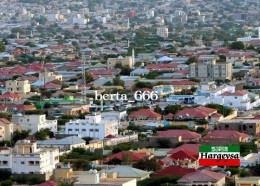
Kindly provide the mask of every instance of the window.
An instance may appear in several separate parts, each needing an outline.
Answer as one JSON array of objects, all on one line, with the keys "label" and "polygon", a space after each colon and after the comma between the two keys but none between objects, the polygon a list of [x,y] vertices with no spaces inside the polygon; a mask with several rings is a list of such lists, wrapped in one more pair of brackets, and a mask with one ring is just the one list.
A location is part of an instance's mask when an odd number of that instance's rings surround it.
[{"label": "window", "polygon": [[29,119],[26,120],[29,121]]},{"label": "window", "polygon": [[79,131],[79,129],[75,129],[75,131]]},{"label": "window", "polygon": [[86,132],[86,129],[82,129],[82,132]]},{"label": "window", "polygon": [[25,162],[23,161],[21,161],[21,164],[25,164]]},{"label": "window", "polygon": [[253,128],[253,125],[249,125],[249,128]]},{"label": "window", "polygon": [[68,131],[72,131],[72,129],[68,129]]},{"label": "window", "polygon": [[3,161],[3,165],[7,165],[8,163],[8,161]]},{"label": "window", "polygon": [[237,97],[233,97],[236,99],[237,99]]},{"label": "window", "polygon": [[95,132],[99,132],[99,129],[95,129]]},{"label": "window", "polygon": [[229,129],[229,125],[225,125],[226,130],[228,127]]},{"label": "window", "polygon": [[93,132],[93,129],[90,129],[90,132]]}]

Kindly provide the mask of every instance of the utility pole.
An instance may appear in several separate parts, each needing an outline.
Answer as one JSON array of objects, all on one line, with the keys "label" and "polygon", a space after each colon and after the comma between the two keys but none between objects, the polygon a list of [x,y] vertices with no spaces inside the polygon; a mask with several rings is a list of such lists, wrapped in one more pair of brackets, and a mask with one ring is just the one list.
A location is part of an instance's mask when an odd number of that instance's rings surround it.
[{"label": "utility pole", "polygon": [[87,93],[86,84],[86,61],[85,56],[83,53],[82,62],[82,71],[83,85],[83,104],[87,103],[86,102],[86,91]]}]

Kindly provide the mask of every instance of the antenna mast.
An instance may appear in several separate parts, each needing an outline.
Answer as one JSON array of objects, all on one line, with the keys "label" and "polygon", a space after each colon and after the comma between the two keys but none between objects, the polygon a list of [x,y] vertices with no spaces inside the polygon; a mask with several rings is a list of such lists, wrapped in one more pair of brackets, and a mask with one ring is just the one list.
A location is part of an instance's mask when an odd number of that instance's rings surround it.
[{"label": "antenna mast", "polygon": [[86,84],[86,63],[85,54],[83,54],[82,63],[83,61],[82,66],[82,71],[83,85],[83,103],[86,103],[86,91],[87,93]]}]

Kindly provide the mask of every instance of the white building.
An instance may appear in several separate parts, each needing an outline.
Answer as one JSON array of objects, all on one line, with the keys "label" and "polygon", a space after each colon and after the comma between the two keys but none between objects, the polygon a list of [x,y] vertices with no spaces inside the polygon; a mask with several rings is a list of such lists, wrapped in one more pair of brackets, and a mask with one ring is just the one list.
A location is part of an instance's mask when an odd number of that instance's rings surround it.
[{"label": "white building", "polygon": [[0,151],[0,169],[6,169],[11,171],[12,169],[12,149],[7,147],[3,147],[5,148],[1,148]]},{"label": "white building", "polygon": [[20,174],[39,173],[43,174],[44,173],[52,173],[56,166],[59,162],[59,150],[56,148],[37,148],[37,142],[32,142],[29,140],[21,140],[16,143],[12,155],[12,172],[15,173]]},{"label": "white building", "polygon": [[20,94],[27,94],[31,91],[31,87],[28,80],[23,81],[21,80],[22,81],[13,80],[10,80],[6,81],[6,87],[4,92],[9,92],[7,91]]},{"label": "white building", "polygon": [[157,30],[157,35],[161,37],[166,38],[168,37],[168,27],[164,26],[160,27],[158,27]]},{"label": "white building", "polygon": [[36,142],[32,142],[28,140],[22,140],[18,141],[13,149],[5,147],[0,149],[0,169],[7,169],[11,171],[12,173],[23,174],[27,174],[32,173],[36,174],[41,173],[41,174],[46,173],[52,173],[56,166],[59,162],[59,150],[56,148],[37,148],[37,144]]},{"label": "white building", "polygon": [[85,118],[86,119],[82,119],[72,120],[65,125],[65,134],[76,134],[80,137],[85,137],[87,136],[99,139],[104,139],[106,136],[111,135],[117,136],[118,134],[118,127],[119,123],[118,120],[112,119],[106,119],[102,118],[100,114],[86,115]]},{"label": "white building", "polygon": [[259,106],[260,102],[259,96],[251,93],[250,94],[243,90],[238,90],[236,91],[234,86],[226,86],[216,87],[214,84],[211,88],[207,85],[202,85],[202,89],[198,91],[198,95],[194,97],[194,104],[206,105],[211,103],[218,104],[238,109],[239,110],[249,110],[255,107]]},{"label": "white building", "polygon": [[84,25],[88,23],[88,19],[82,18],[74,17],[72,21],[74,25],[75,24]]},{"label": "white building", "polygon": [[5,140],[11,140],[13,132],[13,123],[8,120],[4,118],[0,118],[0,141]]},{"label": "white building", "polygon": [[41,141],[37,141],[37,147],[41,147],[39,148],[46,147],[55,147],[59,149],[60,156],[61,155],[65,153],[69,153],[73,148],[85,148],[86,144],[86,141],[82,139],[75,136],[70,136],[62,139],[50,139]]},{"label": "white building", "polygon": [[252,166],[260,163],[260,152],[256,153],[251,153],[244,157],[241,157],[240,160],[240,167],[243,167]]},{"label": "white building", "polygon": [[52,132],[57,132],[57,120],[48,120],[46,119],[46,115],[43,114],[39,115],[35,114],[31,115],[24,115],[18,114],[12,117],[14,118],[12,119],[15,124],[20,124],[23,130],[30,130],[30,133],[33,134],[38,131],[45,128],[49,128]]}]

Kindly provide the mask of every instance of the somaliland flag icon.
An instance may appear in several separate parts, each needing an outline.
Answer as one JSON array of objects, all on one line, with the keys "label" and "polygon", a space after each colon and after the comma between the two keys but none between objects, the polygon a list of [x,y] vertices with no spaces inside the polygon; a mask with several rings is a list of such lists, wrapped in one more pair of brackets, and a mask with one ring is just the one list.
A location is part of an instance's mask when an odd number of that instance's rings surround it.
[{"label": "somaliland flag icon", "polygon": [[214,146],[204,145],[199,147],[199,165],[202,166],[240,166],[240,146],[236,145],[224,146]]}]

